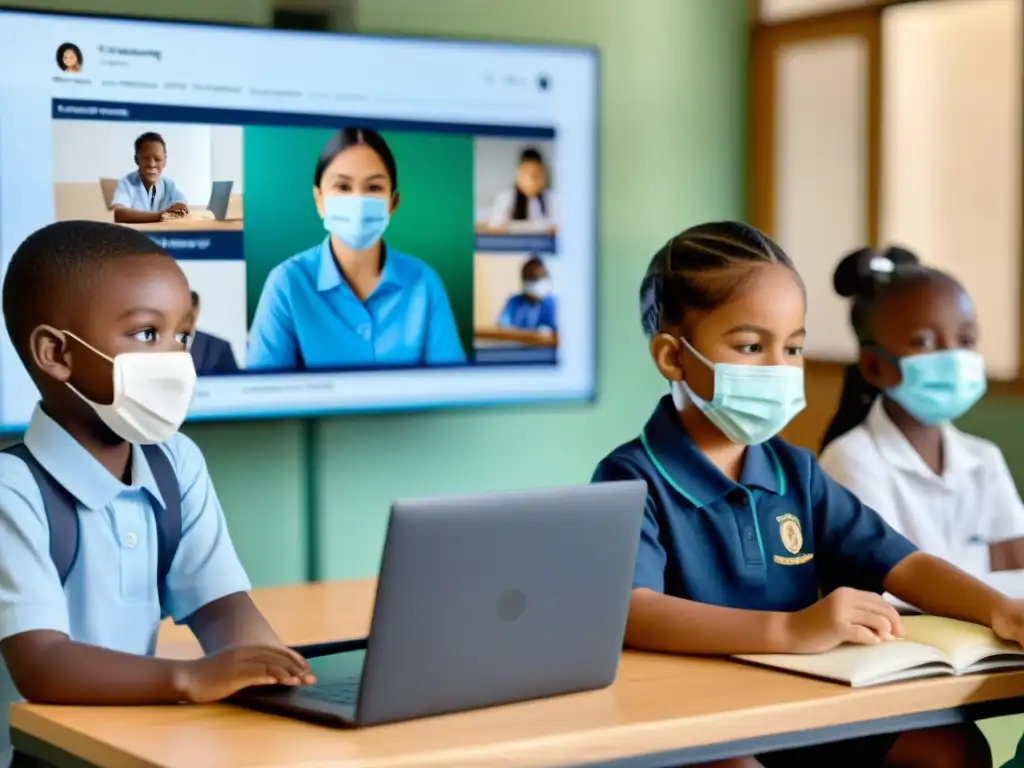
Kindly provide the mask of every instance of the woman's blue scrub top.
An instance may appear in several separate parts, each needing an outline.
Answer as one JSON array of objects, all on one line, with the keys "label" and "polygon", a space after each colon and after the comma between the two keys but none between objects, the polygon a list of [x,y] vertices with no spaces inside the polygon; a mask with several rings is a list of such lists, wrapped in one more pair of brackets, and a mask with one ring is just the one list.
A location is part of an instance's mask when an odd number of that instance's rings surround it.
[{"label": "woman's blue scrub top", "polygon": [[248,369],[287,369],[459,364],[467,361],[442,281],[435,271],[419,259],[382,245],[383,267],[378,285],[363,302],[350,289],[335,261],[327,238],[321,243],[288,259],[271,271],[264,286],[249,335],[247,362]]}]

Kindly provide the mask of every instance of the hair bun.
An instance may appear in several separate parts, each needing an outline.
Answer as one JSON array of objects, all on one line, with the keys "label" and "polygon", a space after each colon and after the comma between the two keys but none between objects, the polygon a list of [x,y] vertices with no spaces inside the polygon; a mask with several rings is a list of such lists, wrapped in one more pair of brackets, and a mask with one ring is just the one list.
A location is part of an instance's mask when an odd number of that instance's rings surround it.
[{"label": "hair bun", "polygon": [[891,247],[883,251],[870,248],[863,248],[847,255],[837,265],[833,277],[833,287],[837,294],[845,298],[871,294],[879,283],[888,282],[892,275],[904,272],[910,267],[918,265],[919,259],[910,251],[899,247]]},{"label": "hair bun", "polygon": [[894,266],[897,273],[904,271],[908,267],[915,267],[919,266],[920,262],[917,256],[907,249],[897,246],[891,246],[885,253],[885,257],[889,259]]}]

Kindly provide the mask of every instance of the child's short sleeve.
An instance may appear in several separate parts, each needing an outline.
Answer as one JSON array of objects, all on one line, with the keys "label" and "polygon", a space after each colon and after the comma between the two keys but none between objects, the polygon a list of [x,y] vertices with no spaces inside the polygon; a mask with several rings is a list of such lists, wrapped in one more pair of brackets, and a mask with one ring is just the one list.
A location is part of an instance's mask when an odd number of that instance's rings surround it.
[{"label": "child's short sleeve", "polygon": [[[634,573],[633,589],[648,589],[660,593],[664,593],[665,579],[666,553],[659,540],[659,528],[655,506],[648,492],[643,518]],[[636,467],[625,460],[609,457],[600,463],[593,474],[592,482],[604,482],[646,479]]]},{"label": "child's short sleeve", "polygon": [[986,534],[990,543],[1015,539],[1024,537],[1024,506],[1004,456],[997,446],[993,445],[985,462],[984,487],[982,491],[983,504],[980,513],[987,515]]},{"label": "child's short sleeve", "polygon": [[891,528],[878,513],[860,501],[858,497],[829,477],[812,458],[810,486],[821,581],[825,591],[843,586],[882,593],[884,580],[893,567],[917,549],[911,542]]},{"label": "child's short sleeve", "polygon": [[49,529],[41,494],[34,478],[25,463],[13,456],[0,454],[0,640],[28,631],[47,630],[69,634],[69,617],[64,590],[49,551],[50,540]]},{"label": "child's short sleeve", "polygon": [[126,208],[131,208],[132,202],[132,191],[128,175],[119,179],[116,184],[114,193],[111,199],[111,206],[120,206]]}]

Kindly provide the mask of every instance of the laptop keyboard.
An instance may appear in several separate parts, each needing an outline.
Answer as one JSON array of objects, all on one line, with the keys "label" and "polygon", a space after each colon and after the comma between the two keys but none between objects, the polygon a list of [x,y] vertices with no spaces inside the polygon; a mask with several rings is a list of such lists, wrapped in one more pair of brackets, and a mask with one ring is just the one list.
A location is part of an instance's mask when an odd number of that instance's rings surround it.
[{"label": "laptop keyboard", "polygon": [[361,679],[360,675],[333,679],[316,683],[308,691],[317,698],[336,704],[355,706],[357,702]]}]

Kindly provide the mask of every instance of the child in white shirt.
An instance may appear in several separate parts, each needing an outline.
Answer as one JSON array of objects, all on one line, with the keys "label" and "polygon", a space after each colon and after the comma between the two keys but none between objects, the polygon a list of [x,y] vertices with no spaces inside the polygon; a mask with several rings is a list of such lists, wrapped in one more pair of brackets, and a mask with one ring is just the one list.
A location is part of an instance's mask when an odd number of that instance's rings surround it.
[{"label": "child in white shirt", "polygon": [[968,411],[986,391],[985,363],[976,350],[978,327],[974,305],[963,287],[949,274],[920,265],[915,255],[897,247],[880,253],[868,248],[846,256],[836,269],[833,284],[840,295],[852,298],[851,322],[860,346],[860,361],[848,369],[839,407],[826,433],[819,462],[823,468],[922,550],[947,560],[1013,597],[1024,597],[1024,509],[1001,450],[991,442],[961,432],[950,423]]}]

